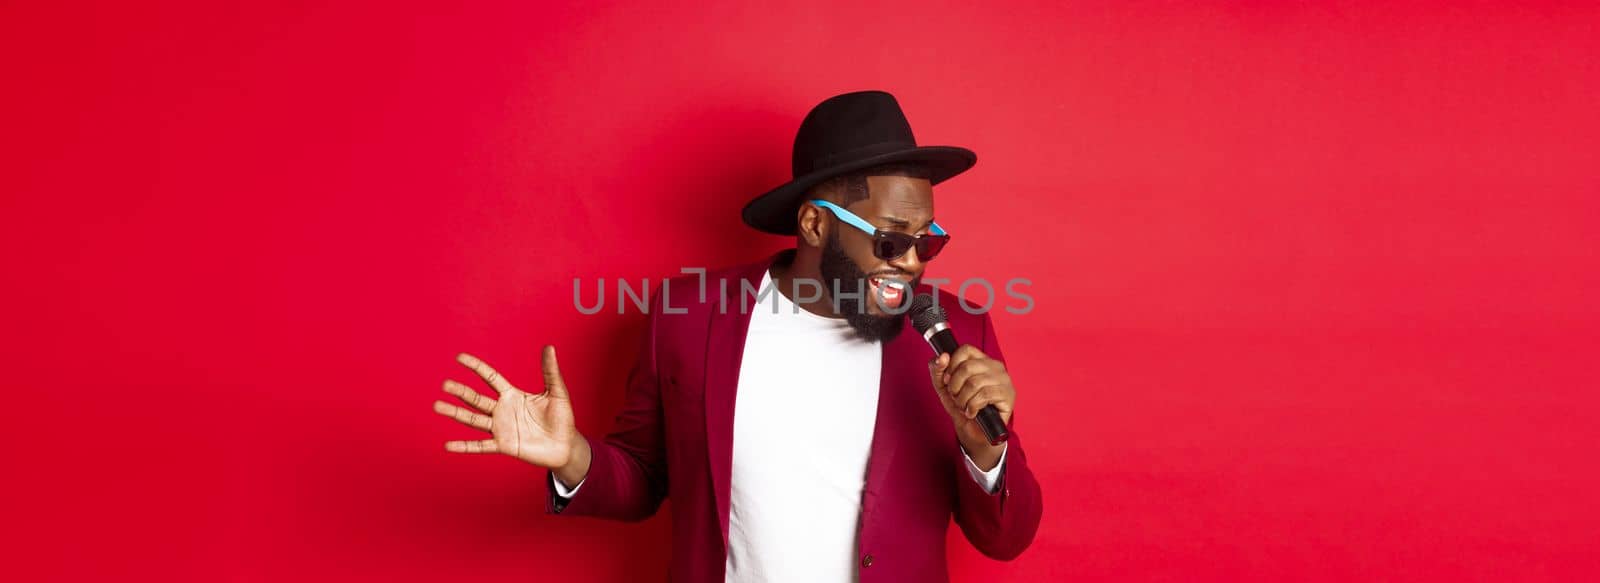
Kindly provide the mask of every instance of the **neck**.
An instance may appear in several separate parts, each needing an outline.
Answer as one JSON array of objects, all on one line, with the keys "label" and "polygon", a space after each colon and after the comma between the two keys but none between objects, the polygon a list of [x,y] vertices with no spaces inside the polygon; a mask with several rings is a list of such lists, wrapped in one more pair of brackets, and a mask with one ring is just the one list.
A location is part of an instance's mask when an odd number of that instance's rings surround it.
[{"label": "neck", "polygon": [[[787,262],[782,259],[775,261],[770,270],[772,280],[777,292],[783,294],[785,298],[811,313],[826,317],[835,318],[842,317],[834,308],[820,270],[821,249],[801,245],[790,257]],[[803,302],[795,297],[800,294],[813,295],[819,288],[821,292],[820,297]],[[796,281],[808,282],[797,287]]]}]

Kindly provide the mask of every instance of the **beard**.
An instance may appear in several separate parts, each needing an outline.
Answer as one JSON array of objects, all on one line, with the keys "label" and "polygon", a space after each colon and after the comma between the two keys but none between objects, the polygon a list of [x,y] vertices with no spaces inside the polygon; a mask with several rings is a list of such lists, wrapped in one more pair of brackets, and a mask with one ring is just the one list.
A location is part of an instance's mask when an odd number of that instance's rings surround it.
[{"label": "beard", "polygon": [[[866,304],[869,287],[867,283],[868,277],[844,251],[837,238],[838,230],[834,230],[827,239],[822,249],[820,271],[826,291],[834,303],[834,308],[844,315],[847,322],[859,339],[869,342],[888,341],[896,337],[904,326],[905,315],[875,315],[869,312]],[[862,293],[849,295],[832,293],[836,289],[842,292],[858,291]],[[911,289],[915,289],[921,277],[911,282]]]}]

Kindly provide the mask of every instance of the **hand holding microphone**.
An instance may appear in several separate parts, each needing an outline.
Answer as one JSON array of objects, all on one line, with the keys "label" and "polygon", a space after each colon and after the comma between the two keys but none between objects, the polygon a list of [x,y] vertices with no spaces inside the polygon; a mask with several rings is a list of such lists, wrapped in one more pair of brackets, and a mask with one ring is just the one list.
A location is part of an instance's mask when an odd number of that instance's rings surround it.
[{"label": "hand holding microphone", "polygon": [[1014,407],[1016,392],[1004,363],[990,358],[975,346],[957,344],[943,311],[929,295],[919,294],[914,298],[909,312],[914,328],[921,333],[939,355],[929,364],[930,376],[935,389],[955,425],[962,444],[980,465],[979,454],[993,450],[998,457],[998,446],[1009,438],[1008,424]]}]

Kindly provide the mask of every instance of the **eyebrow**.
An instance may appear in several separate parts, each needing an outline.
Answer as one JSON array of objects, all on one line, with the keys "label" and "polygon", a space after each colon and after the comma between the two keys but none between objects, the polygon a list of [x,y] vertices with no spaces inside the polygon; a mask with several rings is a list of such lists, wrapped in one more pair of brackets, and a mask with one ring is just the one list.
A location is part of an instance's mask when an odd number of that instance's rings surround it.
[{"label": "eyebrow", "polygon": [[[910,225],[909,221],[901,218],[889,216],[880,216],[879,219],[888,223],[891,227],[903,229],[908,228]],[[927,224],[923,227],[926,228],[936,221],[931,216]]]}]

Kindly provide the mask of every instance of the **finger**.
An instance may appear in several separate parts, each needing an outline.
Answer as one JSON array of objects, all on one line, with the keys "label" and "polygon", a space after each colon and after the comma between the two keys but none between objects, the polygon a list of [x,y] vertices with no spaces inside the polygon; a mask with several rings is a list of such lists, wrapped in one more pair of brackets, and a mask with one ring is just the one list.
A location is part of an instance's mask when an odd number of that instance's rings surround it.
[{"label": "finger", "polygon": [[457,397],[469,405],[487,414],[493,414],[496,404],[496,400],[483,395],[461,383],[451,380],[445,380],[443,390],[448,393]]},{"label": "finger", "polygon": [[443,416],[449,417],[471,427],[485,431],[491,431],[491,418],[442,401],[435,401],[433,407],[435,412]]},{"label": "finger", "polygon": [[987,360],[966,360],[951,373],[947,384],[950,394],[960,402],[963,394],[976,386],[971,382],[978,377],[992,373]]},{"label": "finger", "polygon": [[1006,401],[1001,387],[996,384],[990,384],[984,388],[974,389],[973,394],[962,403],[962,413],[968,418],[974,418],[986,405],[994,405],[997,409]]},{"label": "finger", "polygon": [[500,374],[486,363],[474,356],[466,353],[460,353],[457,357],[457,361],[471,369],[481,377],[492,387],[497,391],[502,393],[515,388]]},{"label": "finger", "polygon": [[946,371],[946,375],[945,380],[947,385],[950,384],[950,374],[963,363],[970,360],[987,358],[982,351],[969,344],[967,345],[961,345],[951,356],[950,364]]},{"label": "finger", "polygon": [[482,440],[476,440],[464,441],[462,440],[446,442],[445,447],[447,451],[457,453],[497,453],[498,451],[496,443],[494,439],[486,439]]},{"label": "finger", "polygon": [[542,365],[545,383],[545,391],[551,398],[567,399],[568,395],[566,387],[560,373],[554,345],[548,345],[543,348]]},{"label": "finger", "polygon": [[965,396],[957,399],[958,407],[964,415],[970,418],[975,416],[977,410],[982,407],[974,407],[989,396],[989,387],[985,386],[980,388],[976,387],[968,392]]},{"label": "finger", "polygon": [[988,385],[972,392],[972,397],[961,405],[962,412],[969,418],[974,418],[985,406],[994,405],[1004,421],[1012,409],[1012,403],[1002,385]]},{"label": "finger", "polygon": [[942,367],[941,362],[946,358],[942,355],[930,361],[928,366],[933,386],[937,395],[948,414],[954,416],[956,412],[954,401],[950,397],[944,389],[942,381]]}]

